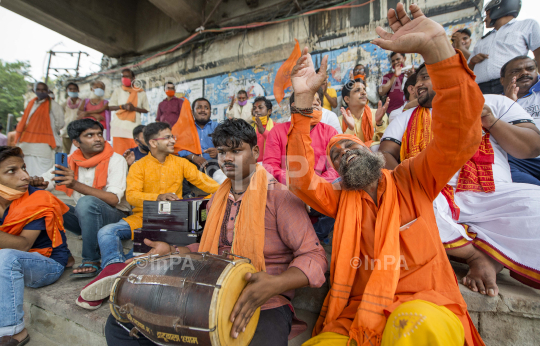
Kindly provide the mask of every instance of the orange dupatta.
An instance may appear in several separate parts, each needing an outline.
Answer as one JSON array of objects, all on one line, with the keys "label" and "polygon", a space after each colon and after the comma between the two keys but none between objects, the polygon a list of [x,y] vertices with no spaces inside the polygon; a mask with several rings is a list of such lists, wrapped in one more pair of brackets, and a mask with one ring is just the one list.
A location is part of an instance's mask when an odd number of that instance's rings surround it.
[{"label": "orange dupatta", "polygon": [[16,127],[15,144],[22,142],[33,143],[47,143],[53,150],[57,146],[51,126],[50,113],[50,99],[47,98],[41,105],[40,104],[32,115],[31,121],[28,121],[29,114],[33,106],[37,99],[37,97],[30,101],[26,108],[21,120]]},{"label": "orange dupatta", "polygon": [[[489,133],[485,133],[482,139],[479,149],[475,154],[462,168],[459,175],[456,192],[468,191],[481,192],[491,192],[495,191],[495,187],[492,168],[494,161],[494,152],[489,137]],[[401,145],[400,158],[401,161],[414,157],[424,150],[433,138],[431,126],[431,114],[430,109],[419,106],[414,111],[408,123],[407,128],[403,136]],[[441,192],[448,202],[454,220],[458,220],[460,213],[459,206],[455,203],[454,190],[448,183]]]},{"label": "orange dupatta", "polygon": [[60,232],[64,231],[63,220],[63,216],[69,209],[66,205],[50,192],[39,190],[30,195],[27,190],[20,198],[16,199],[11,203],[9,211],[0,230],[6,233],[14,235],[19,235],[27,224],[37,219],[45,217],[46,230],[48,235],[52,242],[52,248],[34,249],[29,250],[29,252],[37,252],[47,257],[52,254],[52,249],[62,245],[63,241]]},{"label": "orange dupatta", "polygon": [[[251,178],[249,186],[242,199],[242,201],[235,225],[231,252],[238,255],[251,259],[252,263],[258,271],[266,271],[264,255],[265,231],[264,217],[265,213],[268,184],[267,172],[261,165],[257,164],[255,172]],[[211,207],[203,233],[199,248],[199,252],[209,252],[217,255],[222,224],[226,209],[228,197],[232,184],[231,180],[227,179],[220,186],[214,195]]]},{"label": "orange dupatta", "polygon": [[175,152],[186,150],[197,155],[201,155],[202,151],[197,129],[189,100],[187,98],[183,98],[183,102],[178,120],[171,129],[172,134],[177,136],[177,140],[174,147]]},{"label": "orange dupatta", "polygon": [[[78,180],[78,167],[88,168],[95,167],[94,179],[92,187],[101,190],[107,185],[108,170],[110,157],[114,154],[114,150],[108,142],[105,142],[105,148],[101,153],[89,159],[85,159],[80,149],[77,149],[68,159],[68,164],[71,170],[73,170],[75,175],[75,180]],[[68,188],[64,185],[58,186],[57,184],[56,190],[65,192],[69,196],[73,195],[73,190]]]},{"label": "orange dupatta", "polygon": [[[372,122],[372,112],[368,105],[366,104],[364,111],[362,115],[361,123],[361,127],[365,142],[363,143],[369,148],[373,142],[374,133],[374,128]],[[342,129],[344,134],[348,127],[344,119],[342,119]]]},{"label": "orange dupatta", "polygon": [[[122,89],[125,91],[129,92],[130,94],[126,103],[130,103],[136,107],[137,107],[138,103],[138,93],[144,90],[142,90],[142,89],[130,87],[125,87],[127,86],[122,85]],[[121,109],[117,111],[116,112],[117,117],[121,120],[127,120],[133,122],[137,121],[136,120],[136,112],[134,111],[129,111],[122,109]]]}]

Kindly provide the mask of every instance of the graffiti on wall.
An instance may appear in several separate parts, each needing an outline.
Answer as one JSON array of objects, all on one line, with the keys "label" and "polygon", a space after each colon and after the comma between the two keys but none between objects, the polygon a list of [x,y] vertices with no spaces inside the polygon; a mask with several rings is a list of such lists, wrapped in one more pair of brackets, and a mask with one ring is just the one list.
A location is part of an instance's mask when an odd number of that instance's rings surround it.
[{"label": "graffiti on wall", "polygon": [[[278,106],[273,95],[273,85],[275,76],[282,63],[282,61],[252,68],[177,84],[177,96],[186,96],[191,102],[200,96],[208,99],[212,106],[212,120],[221,121],[225,119],[227,110],[233,98],[239,90],[245,90],[248,94],[250,103],[258,96],[266,96],[273,104],[272,116],[277,122],[286,121],[289,117],[288,97],[292,91],[290,87],[286,92],[286,97]],[[328,79],[330,86],[338,91],[338,101],[341,96],[341,88],[350,77],[350,73],[356,64],[363,64],[366,69],[366,79],[368,98],[374,105],[378,100],[378,88],[383,76],[391,70],[388,52],[370,43],[357,44],[327,52],[313,54],[314,64],[318,68],[324,55],[328,55]],[[143,118],[143,124],[154,121],[158,105],[165,97],[164,88],[154,88],[147,91],[151,110],[149,114]],[[483,23],[479,22],[468,22],[454,25],[449,25],[445,27],[449,39],[456,30],[464,28],[469,28],[473,34],[473,43],[482,37]],[[420,55],[407,55],[407,65],[411,64],[418,67],[423,61]]]}]

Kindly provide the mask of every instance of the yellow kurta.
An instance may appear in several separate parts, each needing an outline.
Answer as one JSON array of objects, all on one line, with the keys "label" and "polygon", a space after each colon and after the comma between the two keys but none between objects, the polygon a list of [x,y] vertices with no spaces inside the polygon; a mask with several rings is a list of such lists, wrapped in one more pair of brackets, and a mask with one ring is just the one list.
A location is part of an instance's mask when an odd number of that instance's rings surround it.
[{"label": "yellow kurta", "polygon": [[142,227],[143,205],[143,201],[156,201],[158,195],[168,193],[174,193],[181,198],[182,194],[182,185],[184,178],[200,189],[210,194],[218,190],[219,184],[202,172],[201,172],[191,163],[187,160],[174,155],[168,155],[164,163],[161,163],[149,153],[146,157],[142,158],[131,166],[127,178],[126,200],[134,207],[133,211],[133,215],[123,218],[130,226],[132,230]]},{"label": "yellow kurta", "polygon": [[[376,125],[375,117],[376,111],[375,109],[371,109],[372,115],[372,122],[375,126],[374,136],[372,137],[373,142],[370,146],[379,145],[380,141],[388,125],[388,116],[385,114],[383,117],[381,126]],[[353,116],[355,123],[355,128],[356,129],[352,130],[347,127],[343,134],[350,134],[354,135],[360,139],[364,142],[366,141],[363,134],[361,125],[362,123],[362,116],[358,119]],[[339,118],[340,123],[343,129],[343,117],[342,114]]]}]

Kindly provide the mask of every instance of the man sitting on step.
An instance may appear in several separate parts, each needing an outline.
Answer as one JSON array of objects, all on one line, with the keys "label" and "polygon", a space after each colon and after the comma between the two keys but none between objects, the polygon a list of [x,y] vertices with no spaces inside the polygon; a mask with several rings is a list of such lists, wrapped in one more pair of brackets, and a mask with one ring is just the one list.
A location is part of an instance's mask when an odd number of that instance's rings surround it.
[{"label": "man sitting on step", "polygon": [[98,243],[98,232],[102,227],[119,221],[131,213],[131,208],[124,197],[128,167],[124,157],[114,152],[111,146],[103,137],[103,127],[101,123],[89,118],[71,122],[68,126],[67,131],[73,143],[78,149],[68,157],[67,167],[57,165],[41,177],[34,177],[32,182],[34,186],[51,190],[56,187],[56,190],[62,191],[74,199],[76,206],[69,206],[69,211],[64,215],[65,229],[82,236],[82,264],[74,270],[72,276],[80,278],[96,276],[99,272],[101,258]]},{"label": "man sitting on step", "polygon": [[0,220],[0,346],[15,346],[27,344],[30,338],[25,327],[23,305],[24,286],[36,288],[52,284],[60,278],[68,261],[69,251],[66,244],[62,216],[69,208],[50,192],[38,190],[29,185],[30,180],[23,157],[21,148],[0,146],[0,211],[2,216]]},{"label": "man sitting on step", "polygon": [[[150,150],[149,154],[131,166],[128,174],[126,196],[127,200],[133,207],[133,215],[124,218],[115,223],[108,224],[99,230],[98,238],[103,270],[98,277],[86,286],[92,286],[93,282],[117,273],[117,268],[133,255],[124,255],[122,241],[133,238],[133,230],[142,227],[143,201],[176,201],[181,199],[177,196],[182,196],[182,186],[184,178],[203,191],[209,194],[214,193],[220,185],[210,178],[187,160],[174,155],[174,146],[177,138],[172,134],[170,125],[164,122],[158,122],[147,125],[143,131],[145,140]],[[101,304],[101,298],[90,297],[87,302],[80,296],[75,304],[87,309],[97,309]]]}]

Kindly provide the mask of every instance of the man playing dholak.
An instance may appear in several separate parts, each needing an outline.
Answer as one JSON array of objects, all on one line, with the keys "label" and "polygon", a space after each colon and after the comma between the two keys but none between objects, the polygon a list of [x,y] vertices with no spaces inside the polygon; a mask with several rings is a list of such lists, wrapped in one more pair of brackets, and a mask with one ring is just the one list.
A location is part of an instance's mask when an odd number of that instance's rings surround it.
[{"label": "man playing dholak", "polygon": [[[230,317],[232,324],[231,337],[237,338],[246,326],[257,308],[262,308],[255,334],[250,344],[254,346],[286,346],[289,339],[305,331],[305,324],[295,318],[291,303],[295,289],[306,286],[319,287],[324,283],[327,266],[325,251],[320,245],[302,201],[281,184],[258,163],[259,149],[254,128],[242,119],[227,119],[217,127],[211,135],[213,143],[218,151],[218,162],[228,179],[223,182],[210,201],[208,207],[209,213],[200,243],[178,248],[162,242],[151,242],[145,240],[146,244],[153,247],[149,254],[166,254],[172,252],[188,253],[194,251],[216,253],[231,252],[251,259],[258,273],[245,275],[248,283],[237,301]],[[108,346],[131,345],[128,332],[117,324],[111,314],[105,329]],[[141,337],[137,345],[152,345],[153,343]],[[129,330],[134,326],[128,325]]]},{"label": "man playing dholak", "polygon": [[306,203],[318,211],[336,219],[334,231],[330,281],[331,289],[325,301],[311,339],[303,346],[324,345],[416,345],[484,345],[468,314],[466,304],[460,293],[457,282],[439,237],[432,202],[451,177],[476,151],[480,143],[483,97],[464,58],[451,47],[442,26],[425,17],[417,5],[409,6],[415,20],[410,19],[401,3],[396,12],[389,10],[388,20],[395,33],[391,34],[378,27],[379,38],[373,42],[384,49],[406,53],[418,53],[423,56],[437,92],[433,107],[433,124],[434,138],[428,147],[415,158],[405,161],[392,172],[385,169],[382,154],[373,154],[356,136],[338,135],[329,143],[327,150],[331,161],[342,177],[341,186],[331,185],[313,172],[313,152],[310,144],[309,127],[312,96],[324,81],[327,59],[323,58],[319,74],[315,73],[307,47],[292,72],[292,84],[296,97],[296,110],[292,112],[295,123],[288,137],[289,177],[290,189]]}]

